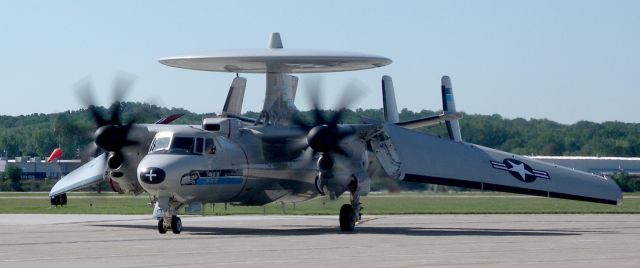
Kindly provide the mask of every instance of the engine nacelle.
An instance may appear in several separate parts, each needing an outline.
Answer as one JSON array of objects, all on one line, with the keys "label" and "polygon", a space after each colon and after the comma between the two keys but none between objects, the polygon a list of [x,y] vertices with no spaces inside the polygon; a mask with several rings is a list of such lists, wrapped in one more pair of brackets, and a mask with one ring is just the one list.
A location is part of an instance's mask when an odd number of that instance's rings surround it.
[{"label": "engine nacelle", "polygon": [[110,169],[114,170],[119,169],[121,168],[124,162],[124,160],[123,156],[119,154],[111,153],[107,161],[107,165]]},{"label": "engine nacelle", "polygon": [[331,198],[336,198],[346,191],[354,194],[356,193],[363,196],[368,194],[370,190],[370,177],[367,172],[368,166],[368,155],[365,151],[362,155],[361,161],[348,161],[344,159],[335,160],[336,156],[338,158],[344,157],[340,155],[324,153],[318,160],[317,164],[318,174],[315,183],[316,189],[322,196],[328,191]]}]

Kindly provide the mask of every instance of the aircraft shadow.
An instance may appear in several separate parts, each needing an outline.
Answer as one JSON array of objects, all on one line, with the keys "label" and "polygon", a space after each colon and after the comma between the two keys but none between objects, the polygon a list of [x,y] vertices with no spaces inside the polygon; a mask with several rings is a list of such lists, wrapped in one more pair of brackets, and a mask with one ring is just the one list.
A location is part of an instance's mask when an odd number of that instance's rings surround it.
[{"label": "aircraft shadow", "polygon": [[[500,229],[464,228],[437,228],[403,227],[393,227],[357,226],[355,233],[342,233],[338,227],[330,227],[304,226],[296,225],[294,226],[279,226],[278,229],[266,228],[253,228],[215,227],[187,226],[183,227],[182,234],[195,235],[241,236],[308,236],[334,234],[344,234],[348,235],[367,234],[393,235],[414,236],[430,236],[434,237],[441,236],[570,236],[581,235],[585,233],[608,233],[599,231],[573,230],[552,230]],[[124,228],[143,229],[148,229],[153,231],[157,231],[156,226],[152,225],[122,224],[102,224],[93,226]]]}]

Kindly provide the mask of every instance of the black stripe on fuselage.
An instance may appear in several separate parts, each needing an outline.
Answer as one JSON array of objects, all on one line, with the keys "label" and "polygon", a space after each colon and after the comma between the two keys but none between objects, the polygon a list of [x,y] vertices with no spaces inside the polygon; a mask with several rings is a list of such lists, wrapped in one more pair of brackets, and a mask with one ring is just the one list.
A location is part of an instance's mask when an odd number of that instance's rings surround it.
[{"label": "black stripe on fuselage", "polygon": [[558,198],[599,203],[614,205],[618,204],[617,200],[612,200],[581,196],[569,194],[553,192],[549,192],[542,190],[529,189],[525,188],[487,183],[447,178],[429,176],[425,176],[413,174],[405,174],[404,181],[452,186],[476,189],[496,191],[537,196]]}]

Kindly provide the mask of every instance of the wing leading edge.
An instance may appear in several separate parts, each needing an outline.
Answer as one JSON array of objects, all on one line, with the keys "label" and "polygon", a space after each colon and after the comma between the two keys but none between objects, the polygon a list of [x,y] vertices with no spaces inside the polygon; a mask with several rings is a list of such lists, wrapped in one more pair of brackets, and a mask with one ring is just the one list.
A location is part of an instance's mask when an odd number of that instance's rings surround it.
[{"label": "wing leading edge", "polygon": [[77,190],[96,183],[102,180],[106,169],[106,152],[83,165],[60,179],[52,188],[48,196],[54,196],[65,193],[69,191]]},{"label": "wing leading edge", "polygon": [[469,143],[457,142],[428,135],[391,124],[385,124],[385,129],[392,142],[401,162],[402,179],[407,181],[464,187],[469,188],[560,198],[617,205],[622,204],[622,192],[615,182],[604,177],[543,162]]}]

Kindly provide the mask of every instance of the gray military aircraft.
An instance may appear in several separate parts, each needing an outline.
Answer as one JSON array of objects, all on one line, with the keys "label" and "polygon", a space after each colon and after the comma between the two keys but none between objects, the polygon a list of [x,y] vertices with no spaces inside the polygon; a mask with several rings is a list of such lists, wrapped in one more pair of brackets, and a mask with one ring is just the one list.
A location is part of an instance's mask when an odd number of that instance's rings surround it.
[{"label": "gray military aircraft", "polygon": [[[352,201],[342,206],[339,213],[339,224],[342,231],[351,232],[361,217],[361,198],[370,192],[371,177],[386,177],[394,180],[436,184],[620,205],[622,201],[621,189],[609,178],[575,170],[488,148],[463,141],[458,121],[462,115],[456,111],[450,78],[444,75],[441,82],[443,113],[436,116],[403,122],[399,120],[392,79],[388,76],[382,77],[384,121],[365,119],[359,124],[340,124],[345,109],[340,109],[329,116],[319,111],[317,95],[311,98],[314,105],[312,120],[304,120],[294,105],[299,78],[290,74],[347,71],[381,67],[391,63],[391,59],[367,54],[329,51],[284,49],[279,34],[272,33],[267,49],[221,51],[185,55],[160,59],[160,63],[181,68],[220,72],[266,74],[266,92],[264,106],[258,118],[246,118],[240,115],[247,79],[237,76],[233,79],[221,116],[204,119],[201,125],[171,125],[178,116],[171,116],[152,124],[121,123],[119,101],[113,107],[110,118],[105,118],[93,107],[89,107],[98,126],[94,135],[94,142],[104,153],[61,179],[49,193],[52,198],[106,179],[116,190],[136,194],[147,192],[152,198],[155,207],[152,215],[158,220],[158,231],[180,233],[183,225],[177,213],[183,207],[191,211],[198,211],[207,203],[225,203],[260,206],[278,200],[285,202],[300,202],[324,195],[336,198],[348,192]],[[442,138],[420,133],[411,129],[445,123],[450,136]]]}]

